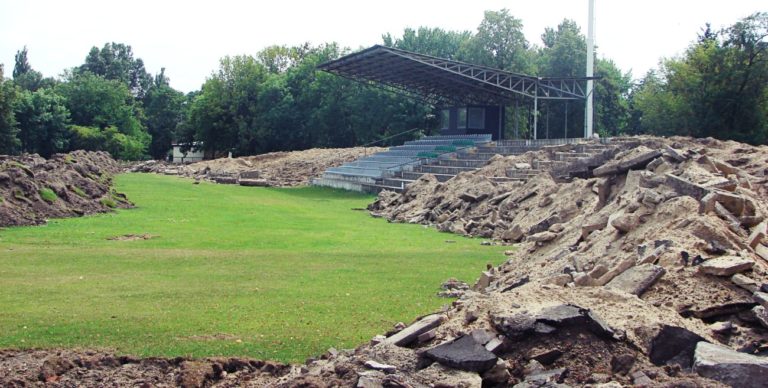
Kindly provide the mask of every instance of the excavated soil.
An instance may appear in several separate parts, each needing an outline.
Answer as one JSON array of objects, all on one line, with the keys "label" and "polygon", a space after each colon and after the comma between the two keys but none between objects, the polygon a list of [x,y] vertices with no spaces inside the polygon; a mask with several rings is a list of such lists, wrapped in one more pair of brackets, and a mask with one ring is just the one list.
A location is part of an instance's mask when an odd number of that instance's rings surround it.
[{"label": "excavated soil", "polygon": [[221,183],[261,186],[287,187],[308,185],[312,179],[321,176],[325,170],[331,167],[336,167],[364,156],[386,150],[385,148],[371,147],[367,148],[359,147],[357,148],[327,149],[313,149],[301,151],[283,152],[275,152],[253,156],[234,158],[223,158],[182,165],[159,161],[152,161],[135,164],[127,169],[131,172],[147,172],[188,177],[198,179],[204,179]]},{"label": "excavated soil", "polygon": [[108,212],[117,207],[125,208],[133,206],[123,194],[115,192],[112,187],[112,176],[120,170],[119,164],[104,152],[75,151],[68,154],[56,154],[47,160],[36,155],[25,155],[20,157],[0,156],[0,226],[36,225],[45,223],[47,219],[80,216],[88,214]]},{"label": "excavated soil", "polygon": [[[496,177],[508,175],[509,170],[532,170],[530,166],[573,148],[565,145],[511,157],[496,156],[481,170],[463,173],[443,184],[427,174],[400,193],[383,192],[369,208],[372,215],[394,222],[417,223],[510,246],[505,263],[486,269],[472,287],[452,278],[443,285],[443,295],[459,296],[450,306],[379,336],[353,350],[333,350],[303,365],[281,366],[249,360],[175,360],[121,358],[102,353],[63,351],[7,351],[0,354],[0,384],[35,385],[45,381],[62,386],[138,385],[322,387],[339,386],[376,387],[605,387],[638,386],[683,387],[766,386],[768,371],[768,293],[768,228],[765,221],[768,214],[768,148],[704,139],[642,137],[616,140],[600,165],[572,174],[541,172],[526,181],[498,183]],[[76,361],[86,356],[118,361],[105,363]],[[709,343],[716,344],[716,357],[708,356]]]}]

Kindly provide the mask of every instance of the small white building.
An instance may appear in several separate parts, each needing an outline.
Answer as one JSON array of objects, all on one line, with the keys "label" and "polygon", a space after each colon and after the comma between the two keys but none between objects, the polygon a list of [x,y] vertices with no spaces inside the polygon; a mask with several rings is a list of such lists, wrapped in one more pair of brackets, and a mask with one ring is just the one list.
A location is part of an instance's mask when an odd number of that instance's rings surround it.
[{"label": "small white building", "polygon": [[189,163],[202,161],[204,156],[204,152],[202,149],[202,143],[198,142],[194,142],[192,148],[185,152],[182,152],[182,148],[189,145],[184,143],[172,144],[172,148],[171,163]]}]

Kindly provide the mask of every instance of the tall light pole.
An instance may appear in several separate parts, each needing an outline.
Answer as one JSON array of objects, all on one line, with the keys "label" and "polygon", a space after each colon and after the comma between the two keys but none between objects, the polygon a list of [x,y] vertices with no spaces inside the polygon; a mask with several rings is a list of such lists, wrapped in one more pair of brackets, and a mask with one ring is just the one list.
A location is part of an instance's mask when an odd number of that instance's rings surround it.
[{"label": "tall light pole", "polygon": [[586,91],[587,97],[585,111],[585,138],[592,138],[593,134],[593,99],[594,81],[591,79],[594,74],[594,4],[595,0],[589,0],[588,21],[587,54],[586,63],[586,77],[588,77]]}]

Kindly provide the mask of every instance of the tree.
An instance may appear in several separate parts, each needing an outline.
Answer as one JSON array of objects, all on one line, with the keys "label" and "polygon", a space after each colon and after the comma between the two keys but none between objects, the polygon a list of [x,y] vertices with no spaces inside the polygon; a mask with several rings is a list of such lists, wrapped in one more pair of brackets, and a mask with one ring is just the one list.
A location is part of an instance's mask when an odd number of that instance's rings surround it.
[{"label": "tree", "polygon": [[[67,81],[58,86],[56,91],[66,98],[66,104],[73,124],[84,127],[93,127],[105,130],[110,127],[115,127],[118,132],[128,137],[131,142],[142,145],[145,150],[151,139],[142,125],[143,113],[141,107],[136,105],[134,98],[126,85],[119,81],[111,80],[87,72],[81,74],[69,75]],[[131,150],[131,155],[137,154]],[[121,155],[112,155],[117,157]]]},{"label": "tree", "polygon": [[89,72],[109,80],[116,80],[122,82],[127,86],[134,97],[141,99],[145,96],[146,92],[152,83],[152,77],[145,69],[142,59],[138,58],[134,58],[131,46],[120,43],[113,43],[106,43],[102,49],[100,49],[94,46],[90,51],[85,60],[85,63],[76,69],[76,73],[80,73]]},{"label": "tree", "polygon": [[384,46],[392,47],[423,54],[443,58],[461,60],[464,54],[461,50],[468,42],[472,36],[470,31],[457,32],[455,31],[446,31],[439,28],[419,27],[417,31],[411,28],[406,28],[403,33],[402,37],[395,39],[389,33],[382,36]]},{"label": "tree", "polygon": [[5,80],[3,73],[3,65],[0,63],[0,154],[15,154],[18,150],[20,143],[18,137],[18,129],[14,114],[13,107],[17,96],[17,92],[12,82]]},{"label": "tree", "polygon": [[35,92],[23,91],[16,105],[15,113],[20,129],[21,148],[23,152],[38,153],[46,158],[54,153],[67,150],[68,136],[69,113],[65,106],[65,99],[50,89],[41,89]]},{"label": "tree", "polygon": [[499,11],[486,11],[484,18],[478,27],[477,32],[467,43],[465,50],[467,54],[465,56],[470,62],[495,68],[520,73],[528,73],[533,70],[531,58],[532,53],[529,52],[529,44],[524,35],[522,21],[512,16],[507,8]]},{"label": "tree", "polygon": [[40,72],[33,70],[28,60],[28,51],[25,45],[22,50],[17,51],[15,58],[15,64],[13,72],[13,77],[15,84],[21,87],[22,89],[30,91],[35,91],[42,86],[43,80],[42,74]]},{"label": "tree", "polygon": [[764,144],[768,139],[768,118],[765,114],[768,107],[768,46],[765,41],[768,36],[768,13],[757,13],[739,21],[730,27],[713,33],[708,25],[697,41],[690,46],[682,57],[668,60],[663,63],[657,78],[647,77],[632,97],[634,131],[639,132],[684,134],[699,137],[714,137],[758,144]]},{"label": "tree", "polygon": [[172,143],[174,139],[176,130],[184,115],[184,107],[185,97],[182,93],[170,87],[168,78],[165,75],[164,67],[156,77],[154,84],[148,91],[144,100],[144,111],[146,118],[146,127],[152,138],[149,148],[149,154],[156,159],[163,159],[171,148]]}]

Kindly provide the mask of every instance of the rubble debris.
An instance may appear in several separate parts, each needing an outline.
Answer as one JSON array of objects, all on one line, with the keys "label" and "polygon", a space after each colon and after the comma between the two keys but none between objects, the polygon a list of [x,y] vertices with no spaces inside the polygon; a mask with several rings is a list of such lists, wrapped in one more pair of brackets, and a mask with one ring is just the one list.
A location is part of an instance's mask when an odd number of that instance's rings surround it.
[{"label": "rubble debris", "polygon": [[418,336],[438,326],[442,321],[443,317],[439,314],[433,314],[424,317],[414,323],[382,341],[382,345],[387,344],[393,344],[399,346],[405,346],[417,340]]},{"label": "rubble debris", "polygon": [[222,158],[186,164],[176,164],[154,160],[129,164],[126,169],[129,172],[155,173],[169,175],[175,175],[202,180],[206,180],[222,184],[239,184],[244,186],[265,187],[288,187],[308,185],[312,179],[321,176],[329,167],[336,167],[355,160],[363,156],[386,150],[378,147],[359,148],[315,149],[287,152],[278,152],[235,158]]},{"label": "rubble debris", "polygon": [[650,343],[649,356],[650,361],[656,365],[673,364],[678,364],[684,368],[688,368],[692,365],[694,352],[698,343],[706,339],[684,328],[667,325],[663,325],[657,334]]},{"label": "rubble debris", "polygon": [[[768,292],[768,255],[765,239],[749,238],[768,215],[768,148],[710,139],[636,137],[547,147],[520,155],[496,156],[478,170],[464,172],[443,183],[428,174],[408,185],[402,194],[384,191],[367,210],[389,221],[430,225],[442,231],[480,238],[494,244],[515,243],[502,264],[486,269],[475,290],[464,290],[461,282],[446,282],[445,291],[465,291],[447,307],[385,336],[378,336],[355,349],[293,367],[250,385],[283,387],[302,386],[577,386],[613,387],[628,386],[724,386],[728,383],[709,373],[699,348],[708,342],[756,355],[765,352],[768,317],[761,292]],[[469,363],[460,367],[451,347],[457,343],[471,343]],[[233,386],[260,375],[255,372],[236,372],[235,382],[205,380],[207,385]],[[389,374],[364,366],[370,360],[396,368]],[[442,362],[426,355],[436,349],[447,350]],[[266,175],[254,165],[240,171],[260,171],[250,179],[262,179]],[[482,364],[483,372],[461,370]],[[514,165],[524,163],[532,167],[519,170]]]},{"label": "rubble debris", "polygon": [[489,351],[475,340],[473,336],[469,335],[465,335],[457,339],[443,343],[433,348],[426,350],[423,354],[427,357],[444,365],[451,367],[467,371],[482,372],[488,370],[496,364],[497,356]]},{"label": "rubble debris", "polygon": [[660,266],[652,264],[643,264],[629,269],[616,277],[609,282],[606,287],[620,290],[624,292],[640,296],[644,292],[665,273],[665,269]]},{"label": "rubble debris", "polygon": [[721,276],[730,276],[751,269],[754,264],[754,260],[742,258],[737,256],[726,256],[708,260],[699,266],[699,271],[706,274]]},{"label": "rubble debris", "polygon": [[713,379],[734,387],[754,387],[758,384],[764,384],[768,379],[768,359],[735,351],[726,347],[705,342],[699,342],[695,350],[694,371],[701,376]]},{"label": "rubble debris", "polygon": [[0,156],[0,226],[42,225],[50,218],[78,217],[89,214],[110,212],[115,208],[129,208],[134,205],[122,194],[115,191],[112,187],[112,177],[120,171],[120,165],[105,152],[76,151],[66,154],[54,154],[47,160],[37,155],[9,156]]}]

